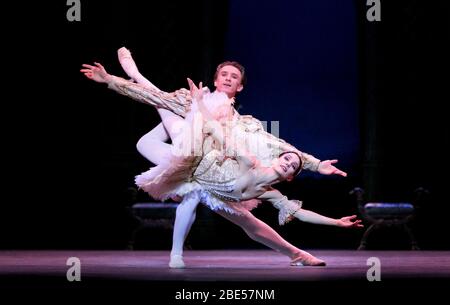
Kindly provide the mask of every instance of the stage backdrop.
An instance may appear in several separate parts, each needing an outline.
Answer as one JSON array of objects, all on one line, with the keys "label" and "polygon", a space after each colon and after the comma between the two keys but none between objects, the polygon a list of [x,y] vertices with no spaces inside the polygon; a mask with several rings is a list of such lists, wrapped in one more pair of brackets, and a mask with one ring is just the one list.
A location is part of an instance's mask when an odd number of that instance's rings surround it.
[{"label": "stage backdrop", "polygon": [[242,102],[241,113],[249,113],[262,120],[268,121],[269,130],[271,121],[279,121],[280,136],[300,149],[313,154],[322,159],[338,158],[340,165],[353,172],[359,161],[359,117],[357,81],[357,48],[356,9],[353,1],[324,0],[312,1],[245,1],[231,0],[230,4],[226,39],[225,54],[227,59],[237,60],[245,64],[248,74],[248,84],[239,98]]}]

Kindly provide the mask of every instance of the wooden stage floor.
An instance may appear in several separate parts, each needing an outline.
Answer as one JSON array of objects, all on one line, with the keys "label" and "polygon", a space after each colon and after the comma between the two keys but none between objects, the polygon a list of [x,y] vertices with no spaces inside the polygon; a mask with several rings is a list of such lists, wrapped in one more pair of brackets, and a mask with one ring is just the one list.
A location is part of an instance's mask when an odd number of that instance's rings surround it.
[{"label": "wooden stage floor", "polygon": [[[375,289],[374,291],[405,294],[412,297],[416,293],[429,289],[438,293],[450,289],[450,251],[371,251],[307,250],[327,262],[327,267],[291,267],[287,257],[270,250],[241,250],[185,251],[186,269],[171,269],[167,267],[169,251],[89,251],[81,250],[65,251],[38,250],[34,251],[4,250],[0,253],[0,288],[16,291],[24,289],[33,291],[55,289],[62,289],[69,293],[73,289],[81,291],[85,288],[97,291],[107,291],[110,295],[122,290],[135,290],[145,294],[159,295],[168,302],[176,302],[176,296],[187,297],[189,292],[202,291],[216,291],[229,289],[242,298],[242,290],[275,290],[278,301],[286,300],[299,293],[304,294],[335,290],[343,296]],[[67,273],[72,264],[66,265],[70,257],[76,257],[80,263],[80,281],[68,281]],[[370,281],[367,277],[367,272],[373,265],[373,257],[380,261],[380,281]],[[195,300],[185,299],[183,303],[190,304]],[[325,293],[322,297],[331,297]]]}]

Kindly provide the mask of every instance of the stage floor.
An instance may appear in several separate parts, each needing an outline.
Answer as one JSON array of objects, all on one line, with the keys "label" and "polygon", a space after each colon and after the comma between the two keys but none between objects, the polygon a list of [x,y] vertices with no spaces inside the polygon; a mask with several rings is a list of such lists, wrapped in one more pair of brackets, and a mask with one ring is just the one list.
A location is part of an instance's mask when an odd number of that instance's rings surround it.
[{"label": "stage floor", "polygon": [[[54,288],[89,287],[110,289],[136,287],[145,288],[145,292],[162,293],[168,298],[172,299],[183,289],[214,289],[239,287],[239,289],[271,289],[289,289],[283,293],[292,295],[294,287],[301,287],[305,289],[326,287],[320,283],[326,283],[328,287],[350,287],[364,289],[371,286],[380,288],[381,282],[386,288],[392,282],[392,289],[398,289],[401,282],[406,289],[423,288],[428,285],[435,287],[447,287],[450,279],[450,251],[353,251],[331,250],[309,250],[309,252],[327,262],[327,267],[289,267],[289,259],[273,251],[267,250],[199,251],[185,251],[186,269],[168,269],[169,251],[82,251],[78,250],[68,251],[14,251],[2,250],[0,254],[0,284],[2,288]],[[72,257],[78,258],[80,263],[80,282],[67,280],[67,272],[74,264],[67,265],[67,260]],[[380,281],[370,281],[367,277],[367,272],[373,265],[371,257],[379,259],[380,265]]]}]

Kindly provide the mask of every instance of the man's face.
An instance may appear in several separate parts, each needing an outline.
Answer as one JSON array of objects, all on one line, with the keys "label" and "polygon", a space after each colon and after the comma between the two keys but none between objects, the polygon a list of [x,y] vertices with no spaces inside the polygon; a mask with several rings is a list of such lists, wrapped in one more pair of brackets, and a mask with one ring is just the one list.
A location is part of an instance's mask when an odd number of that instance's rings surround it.
[{"label": "man's face", "polygon": [[215,81],[214,82],[217,91],[222,92],[227,94],[230,99],[235,96],[237,92],[240,92],[243,88],[241,83],[242,79],[242,75],[240,71],[235,66],[228,65],[221,68],[218,73]]}]

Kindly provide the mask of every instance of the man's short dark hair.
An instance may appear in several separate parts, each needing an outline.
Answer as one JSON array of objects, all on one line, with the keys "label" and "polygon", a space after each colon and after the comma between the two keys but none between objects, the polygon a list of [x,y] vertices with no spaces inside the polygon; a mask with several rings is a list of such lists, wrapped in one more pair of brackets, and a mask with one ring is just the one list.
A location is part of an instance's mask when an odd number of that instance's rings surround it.
[{"label": "man's short dark hair", "polygon": [[214,80],[216,80],[218,76],[218,74],[221,68],[222,68],[225,66],[232,66],[238,69],[241,73],[241,85],[245,86],[246,84],[247,79],[246,76],[245,69],[241,64],[236,61],[225,61],[217,66],[216,71],[214,76]]}]

